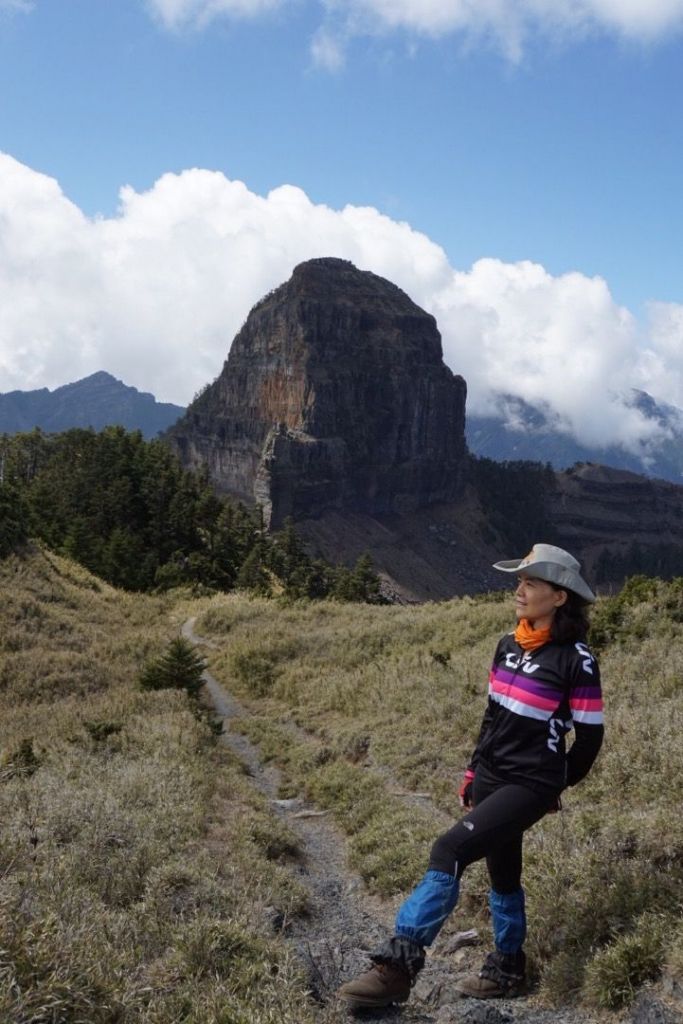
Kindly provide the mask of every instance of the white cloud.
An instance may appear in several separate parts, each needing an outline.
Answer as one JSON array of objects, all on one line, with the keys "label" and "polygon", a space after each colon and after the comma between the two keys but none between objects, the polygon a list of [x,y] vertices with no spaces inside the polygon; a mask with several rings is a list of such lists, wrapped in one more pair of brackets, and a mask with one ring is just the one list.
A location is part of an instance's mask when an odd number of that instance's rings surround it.
[{"label": "white cloud", "polygon": [[683,17],[683,3],[679,0],[582,0],[574,0],[574,4],[578,9],[585,8],[587,16],[627,36],[635,37],[659,35],[673,29],[680,28]]},{"label": "white cloud", "polygon": [[496,414],[500,408],[497,396],[507,393],[518,396],[537,407],[548,406],[558,426],[589,446],[620,442],[637,450],[638,443],[651,437],[656,428],[635,409],[623,405],[632,387],[645,385],[638,325],[630,312],[615,303],[604,280],[572,272],[555,278],[541,266],[527,261],[510,265],[493,259],[479,260],[468,273],[454,272],[450,286],[435,296],[432,308],[442,328],[447,362],[463,373],[470,387],[470,411],[483,415]]},{"label": "white cloud", "polygon": [[228,17],[245,18],[257,16],[281,6],[284,0],[146,0],[147,7],[167,28],[174,29],[190,26],[202,28],[219,17]]},{"label": "white cloud", "polygon": [[658,34],[680,26],[683,16],[683,3],[679,0],[479,0],[475,3],[470,0],[327,0],[328,9],[349,10],[373,15],[389,26],[407,28],[434,35],[461,30],[486,31],[492,30],[505,37],[512,29],[519,32],[531,28],[550,29],[561,28],[574,30],[593,26],[608,29],[630,37]]},{"label": "white cloud", "polygon": [[648,342],[642,352],[639,367],[639,372],[643,389],[675,405],[682,406],[681,397],[683,393],[683,305],[673,303],[651,302],[649,308]]},{"label": "white cloud", "polygon": [[32,0],[0,0],[0,14],[4,12],[14,13],[15,12],[27,12],[33,9],[33,4]]},{"label": "white cloud", "polygon": [[339,71],[345,63],[345,40],[329,31],[322,26],[314,35],[311,44],[311,56],[315,65],[331,72]]},{"label": "white cloud", "polygon": [[[469,40],[496,44],[511,60],[518,61],[529,38],[540,35],[563,39],[579,38],[589,33],[607,33],[629,40],[650,42],[679,31],[683,26],[683,0],[316,0],[310,5],[321,11],[323,22],[313,36],[311,50],[314,62],[329,70],[336,70],[342,65],[344,48],[352,36],[401,31],[424,36],[438,37],[450,34],[459,35]],[[167,28],[203,27],[220,17],[242,18],[255,16],[291,4],[291,0],[145,0],[148,7]],[[3,0],[19,5],[23,0]]]},{"label": "white cloud", "polygon": [[124,187],[117,217],[90,220],[62,194],[57,182],[0,153],[0,391],[59,385],[103,368],[162,399],[186,403],[199,388],[218,374],[233,338],[253,304],[266,292],[288,278],[296,263],[317,256],[340,256],[395,282],[438,319],[447,363],[468,380],[468,408],[481,414],[495,410],[500,393],[512,392],[532,403],[545,402],[563,427],[588,444],[622,441],[634,447],[652,434],[653,427],[618,397],[634,386],[683,406],[683,306],[656,303],[651,310],[651,334],[645,342],[633,315],[615,303],[604,280],[575,273],[554,277],[538,264],[481,259],[467,272],[451,267],[443,250],[424,235],[372,209],[348,206],[339,211],[312,202],[301,189],[285,184],[263,197],[219,173],[196,169],[162,176],[145,194]]},{"label": "white cloud", "polygon": [[411,262],[416,259],[429,277],[434,261],[446,264],[444,254],[426,238],[370,209],[350,208],[339,212],[311,202],[299,188],[284,185],[263,198],[249,191],[243,183],[203,169],[165,175],[145,194],[124,187],[117,217],[90,220],[63,195],[56,181],[0,154],[0,390],[57,385],[103,368],[166,399],[183,402],[219,371],[233,337],[256,299],[288,277],[295,263],[318,255],[342,255],[368,268],[375,259],[387,275],[412,280]]},{"label": "white cloud", "polygon": [[340,48],[350,36],[401,30],[418,35],[436,37],[452,34],[459,35],[469,42],[494,43],[512,61],[520,61],[527,39],[538,35],[563,40],[582,37],[590,33],[607,33],[629,40],[649,42],[681,30],[683,26],[683,0],[475,0],[338,0],[323,0],[329,20],[324,32],[332,39],[335,25]]}]

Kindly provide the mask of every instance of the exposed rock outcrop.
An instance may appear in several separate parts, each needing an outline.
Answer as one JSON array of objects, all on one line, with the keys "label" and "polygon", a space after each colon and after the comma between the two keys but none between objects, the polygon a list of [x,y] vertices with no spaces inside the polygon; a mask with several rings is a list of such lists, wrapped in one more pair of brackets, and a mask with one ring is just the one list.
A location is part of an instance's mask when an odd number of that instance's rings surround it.
[{"label": "exposed rock outcrop", "polygon": [[441,340],[435,321],[394,284],[338,258],[313,259],[296,267],[290,280],[255,306],[234,341],[221,375],[194,402],[168,435],[187,466],[207,465],[218,490],[249,502],[262,503],[268,524],[278,526],[288,515],[299,518],[334,508],[373,515],[408,512],[441,501],[454,500],[462,490],[466,460],[464,429],[466,384],[443,363]]},{"label": "exposed rock outcrop", "polygon": [[557,490],[546,498],[547,514],[556,531],[559,543],[578,555],[596,583],[620,581],[624,576],[639,572],[666,577],[683,573],[683,487],[661,480],[655,480],[627,471],[590,463],[577,466],[556,476]]},{"label": "exposed rock outcrop", "polygon": [[400,600],[440,599],[508,585],[508,581],[490,568],[496,558],[521,556],[535,540],[551,541],[567,547],[581,559],[592,582],[608,585],[638,571],[669,575],[683,573],[683,487],[591,464],[558,474],[530,464],[502,465],[475,461],[467,453],[464,430],[466,385],[443,362],[440,336],[434,320],[392,283],[338,259],[316,259],[297,266],[290,280],[257,303],[235,340],[221,375],[195,401],[167,435],[188,467],[207,466],[219,491],[262,506],[268,526],[276,528],[291,515],[313,554],[349,564],[367,550],[383,577],[385,592]]}]

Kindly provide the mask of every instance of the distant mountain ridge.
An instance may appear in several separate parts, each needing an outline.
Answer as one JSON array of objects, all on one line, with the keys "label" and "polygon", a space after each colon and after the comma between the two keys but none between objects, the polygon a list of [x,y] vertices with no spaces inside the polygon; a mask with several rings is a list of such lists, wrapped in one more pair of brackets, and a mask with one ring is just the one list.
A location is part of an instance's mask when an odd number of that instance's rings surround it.
[{"label": "distant mountain ridge", "polygon": [[549,463],[556,469],[562,470],[578,463],[596,463],[683,485],[683,410],[654,398],[642,390],[633,389],[628,403],[662,428],[662,438],[643,448],[642,456],[618,444],[601,448],[582,445],[570,434],[557,429],[543,410],[514,395],[501,395],[498,403],[504,414],[497,417],[484,417],[467,413],[466,432],[468,447],[472,454],[498,461],[527,460]]},{"label": "distant mountain ridge", "polygon": [[[553,417],[528,408],[535,444],[526,461],[501,462],[472,457],[465,444],[465,381],[444,364],[437,322],[391,282],[336,258],[317,258],[297,266],[290,279],[255,305],[233,343],[222,371],[165,436],[188,469],[206,468],[217,490],[251,505],[260,504],[266,526],[276,530],[289,516],[314,555],[347,565],[367,551],[390,593],[400,600],[432,600],[499,587],[502,579],[490,567],[501,552],[522,553],[540,538],[572,550],[596,584],[612,586],[636,571],[667,576],[683,574],[683,487],[632,472],[595,465],[591,461],[562,473],[544,467],[543,435]],[[668,413],[645,394],[633,397],[660,428]]]},{"label": "distant mountain ridge", "polygon": [[153,395],[125,384],[106,371],[99,371],[75,382],[64,385],[52,391],[46,388],[30,391],[14,391],[0,395],[0,433],[12,434],[33,430],[36,426],[47,433],[56,433],[76,427],[99,429],[111,425],[120,425],[130,430],[140,430],[145,437],[152,438],[172,425],[184,412],[184,408],[170,403],[157,402]]},{"label": "distant mountain ridge", "polygon": [[[466,382],[445,365],[436,321],[392,283],[342,260],[322,258],[297,266],[289,280],[255,305],[230,349],[223,371],[194,401],[184,417],[180,407],[159,402],[103,372],[56,390],[0,395],[0,431],[29,430],[38,425],[49,432],[115,423],[154,435],[166,424],[165,438],[187,468],[206,469],[217,490],[261,510],[261,522],[273,531],[291,518],[311,557],[351,566],[366,551],[382,577],[384,592],[397,600],[432,600],[497,588],[504,581],[490,566],[502,553],[521,554],[538,538],[567,547],[581,559],[589,579],[602,586],[617,585],[634,571],[665,576],[683,575],[683,487],[671,481],[650,479],[627,468],[606,468],[554,428],[551,410],[534,409],[509,395],[502,420],[491,421],[489,443],[506,427],[532,448],[485,452],[508,463],[473,457],[466,446],[465,421]],[[637,391],[631,399],[671,443],[670,465],[675,467],[676,437],[683,437],[683,414]],[[560,473],[542,463],[574,463],[579,459],[583,464]]]},{"label": "distant mountain ridge", "polygon": [[[563,470],[579,463],[596,463],[683,485],[683,409],[656,399],[642,390],[633,389],[631,404],[663,429],[662,438],[645,449],[642,456],[621,446],[591,447],[582,444],[570,434],[556,428],[549,413],[512,394],[499,396],[498,405],[503,415],[490,417],[467,413],[465,423],[466,442],[471,454],[499,462],[524,460],[550,464],[555,470]],[[39,428],[48,433],[55,433],[75,427],[101,429],[105,426],[119,424],[130,430],[139,429],[147,439],[164,432],[184,415],[186,407],[157,401],[154,395],[129,386],[106,371],[100,371],[51,391],[46,388],[0,394],[0,433],[13,434]]]}]

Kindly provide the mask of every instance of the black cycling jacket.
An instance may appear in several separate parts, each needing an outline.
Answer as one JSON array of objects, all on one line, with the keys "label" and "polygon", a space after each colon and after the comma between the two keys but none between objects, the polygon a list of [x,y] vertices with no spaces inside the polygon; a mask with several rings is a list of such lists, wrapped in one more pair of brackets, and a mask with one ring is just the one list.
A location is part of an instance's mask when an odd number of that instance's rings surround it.
[{"label": "black cycling jacket", "polygon": [[[489,681],[489,699],[476,747],[469,766],[473,771],[480,760],[499,775],[542,792],[550,791],[559,792],[567,785],[574,785],[588,773],[601,746],[604,730],[599,668],[596,659],[584,643],[549,643],[531,652],[525,651],[515,640],[512,633],[501,638],[495,653]],[[573,726],[576,740],[567,755],[564,737]]]}]

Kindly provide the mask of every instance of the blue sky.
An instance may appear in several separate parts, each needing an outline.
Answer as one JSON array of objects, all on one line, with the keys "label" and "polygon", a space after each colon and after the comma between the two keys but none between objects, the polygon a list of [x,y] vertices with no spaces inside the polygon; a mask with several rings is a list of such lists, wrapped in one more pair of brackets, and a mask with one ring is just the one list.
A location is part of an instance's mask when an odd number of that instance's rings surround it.
[{"label": "blue sky", "polygon": [[683,231],[683,123],[678,102],[683,92],[683,47],[679,37],[642,45],[605,35],[562,45],[534,38],[519,64],[513,64],[490,44],[466,47],[454,33],[432,41],[402,32],[353,41],[345,67],[334,74],[313,65],[309,43],[321,18],[318,6],[305,3],[250,19],[218,18],[202,30],[193,25],[165,30],[139,0],[38,0],[31,13],[4,17],[0,29],[0,146],[18,159],[57,178],[67,194],[88,213],[114,213],[121,184],[147,189],[164,171],[196,167],[219,169],[261,194],[284,182],[301,186],[313,200],[339,207],[347,203],[372,205],[426,233],[445,248],[454,264],[465,267],[481,256],[538,260],[554,273],[575,269],[607,277],[616,299],[635,307],[646,299],[681,300],[680,241]]},{"label": "blue sky", "polygon": [[[394,222],[404,222],[444,250],[450,270],[465,274],[482,257],[512,265],[529,260],[555,279],[572,271],[603,278],[615,307],[628,308],[637,345],[650,344],[648,302],[658,303],[659,360],[672,351],[683,292],[679,261],[683,231],[683,123],[678,106],[683,84],[683,0],[630,0],[622,16],[613,0],[481,0],[491,16],[465,15],[462,0],[371,0],[34,0],[0,0],[0,150],[30,171],[56,179],[62,192],[88,218],[121,219],[119,188],[130,184],[137,195],[149,192],[163,175],[197,167],[218,172],[260,198],[285,183],[301,189],[315,207],[371,206]],[[18,363],[16,357],[5,361],[5,387],[59,384],[59,359],[45,360],[42,372]],[[168,397],[181,398],[179,387],[150,381]],[[67,344],[58,335],[43,340],[43,348]],[[408,274],[398,282],[411,291]],[[9,213],[18,219],[16,198]]]}]

